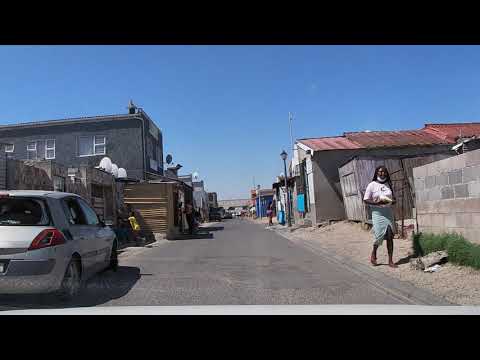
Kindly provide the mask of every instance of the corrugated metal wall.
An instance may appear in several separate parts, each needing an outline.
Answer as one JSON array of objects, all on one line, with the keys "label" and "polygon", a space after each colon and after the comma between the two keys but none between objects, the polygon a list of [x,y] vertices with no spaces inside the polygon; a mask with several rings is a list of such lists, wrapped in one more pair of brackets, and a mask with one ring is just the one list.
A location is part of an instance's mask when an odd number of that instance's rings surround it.
[{"label": "corrugated metal wall", "polygon": [[[426,156],[389,158],[375,157],[359,157],[352,160],[343,166],[339,168],[342,191],[347,219],[357,221],[371,221],[371,211],[363,202],[363,198],[367,185],[372,181],[374,172],[378,166],[383,165],[388,169],[392,182],[394,194],[397,200],[394,210],[395,218],[399,220],[403,217],[405,219],[413,218],[413,209],[415,206],[413,174],[413,168],[453,156],[450,154],[434,154]],[[402,210],[402,200],[404,205]]]}]

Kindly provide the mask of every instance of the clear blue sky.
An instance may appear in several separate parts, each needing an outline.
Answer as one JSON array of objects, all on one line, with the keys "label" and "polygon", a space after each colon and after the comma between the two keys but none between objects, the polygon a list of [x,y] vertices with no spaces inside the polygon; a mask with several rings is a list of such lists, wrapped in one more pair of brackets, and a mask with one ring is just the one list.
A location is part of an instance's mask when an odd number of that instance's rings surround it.
[{"label": "clear blue sky", "polygon": [[447,122],[480,121],[480,47],[472,46],[256,46],[50,46],[18,47],[0,46],[0,124],[104,114],[125,113],[129,98],[143,108],[164,132],[164,152],[173,154],[174,160],[182,164],[184,173],[198,171],[209,191],[218,191],[219,198],[248,197],[254,180],[269,189],[274,179],[284,168],[279,156],[283,148],[289,150],[288,111],[295,113],[294,138],[338,135],[346,131],[421,128],[425,122]]}]

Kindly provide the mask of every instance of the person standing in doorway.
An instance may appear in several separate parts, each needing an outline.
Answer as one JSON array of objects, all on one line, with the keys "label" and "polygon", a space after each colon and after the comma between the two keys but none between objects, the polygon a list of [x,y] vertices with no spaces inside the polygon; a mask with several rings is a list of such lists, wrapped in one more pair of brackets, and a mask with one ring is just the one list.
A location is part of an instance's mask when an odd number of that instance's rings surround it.
[{"label": "person standing in doorway", "polygon": [[194,221],[193,206],[190,204],[186,204],[185,209],[185,213],[188,226],[188,230],[189,234],[193,234]]},{"label": "person standing in doorway", "polygon": [[389,173],[385,166],[379,166],[375,170],[372,182],[367,186],[364,197],[364,202],[369,205],[372,211],[372,219],[374,234],[374,240],[373,249],[371,255],[370,261],[375,267],[377,264],[377,249],[382,244],[384,239],[387,241],[388,261],[388,265],[393,268],[397,267],[393,260],[393,241],[395,229],[393,211],[392,205],[395,204],[395,198],[393,193],[393,189]]}]

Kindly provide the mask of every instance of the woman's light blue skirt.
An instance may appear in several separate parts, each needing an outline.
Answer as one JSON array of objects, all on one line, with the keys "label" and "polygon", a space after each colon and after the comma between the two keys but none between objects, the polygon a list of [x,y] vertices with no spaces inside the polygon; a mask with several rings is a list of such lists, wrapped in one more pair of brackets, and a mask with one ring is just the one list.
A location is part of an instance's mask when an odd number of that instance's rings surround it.
[{"label": "woman's light blue skirt", "polygon": [[372,219],[374,236],[375,240],[374,244],[380,246],[383,242],[389,226],[394,234],[395,232],[393,213],[393,209],[390,207],[372,207]]}]

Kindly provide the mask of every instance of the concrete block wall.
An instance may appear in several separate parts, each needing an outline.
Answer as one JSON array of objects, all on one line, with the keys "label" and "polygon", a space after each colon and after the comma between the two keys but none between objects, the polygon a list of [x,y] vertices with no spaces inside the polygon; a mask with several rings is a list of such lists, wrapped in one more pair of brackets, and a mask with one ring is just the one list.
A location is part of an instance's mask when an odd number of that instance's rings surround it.
[{"label": "concrete block wall", "polygon": [[413,169],[416,198],[416,204],[417,218],[419,231],[436,233],[449,232],[459,233],[472,242],[480,244],[480,150],[476,150]]}]

